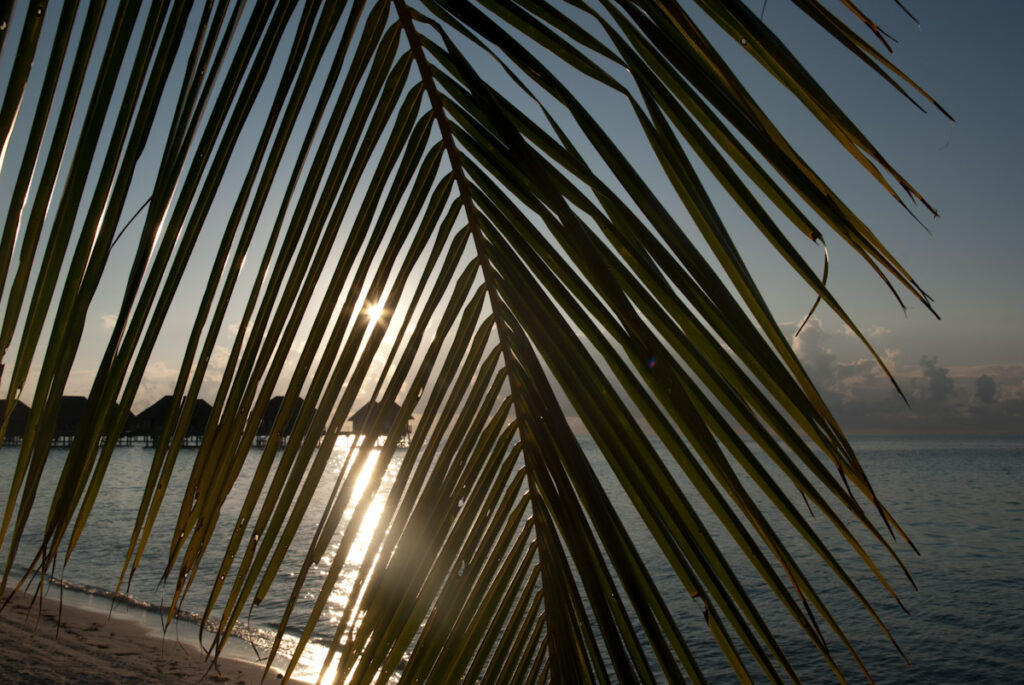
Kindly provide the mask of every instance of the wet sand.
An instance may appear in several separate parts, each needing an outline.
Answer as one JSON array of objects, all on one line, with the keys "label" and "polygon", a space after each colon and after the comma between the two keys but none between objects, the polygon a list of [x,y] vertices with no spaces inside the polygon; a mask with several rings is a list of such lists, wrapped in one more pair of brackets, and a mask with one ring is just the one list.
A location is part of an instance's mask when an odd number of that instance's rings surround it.
[{"label": "wet sand", "polygon": [[76,606],[65,600],[62,608],[54,596],[47,596],[30,607],[30,596],[18,593],[0,612],[0,681],[6,684],[55,683],[107,684],[112,683],[223,683],[235,684],[281,683],[279,672],[273,669],[263,680],[264,666],[253,661],[221,657],[213,668],[198,646],[175,637],[173,628],[165,635],[156,635],[136,621]]}]

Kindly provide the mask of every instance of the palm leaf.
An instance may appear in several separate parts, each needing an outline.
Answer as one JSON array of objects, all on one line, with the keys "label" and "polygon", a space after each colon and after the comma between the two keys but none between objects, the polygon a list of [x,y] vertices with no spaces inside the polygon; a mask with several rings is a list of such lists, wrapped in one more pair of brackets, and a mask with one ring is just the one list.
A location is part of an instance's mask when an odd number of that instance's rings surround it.
[{"label": "palm leaf", "polygon": [[[795,548],[803,545],[889,635],[867,595],[797,505],[799,497],[819,510],[897,603],[896,593],[862,536],[903,569],[883,530],[903,531],[876,497],[857,458],[778,327],[716,204],[726,193],[817,297],[856,332],[855,324],[787,235],[844,240],[887,282],[930,306],[928,297],[880,241],[805,162],[764,113],[700,26],[710,21],[745,47],[898,202],[925,203],[774,34],[742,2],[643,2],[392,0],[321,3],[134,3],[66,5],[56,20],[0,4],[9,79],[0,113],[4,182],[12,190],[0,246],[0,281],[6,305],[0,336],[9,408],[34,384],[30,423],[9,487],[0,533],[7,550],[2,588],[17,587],[70,558],[90,516],[147,370],[170,335],[182,357],[168,420],[159,435],[118,587],[129,587],[164,506],[178,505],[162,577],[173,586],[171,610],[187,602],[206,557],[217,568],[203,612],[218,625],[209,648],[216,655],[247,609],[265,601],[287,566],[296,578],[280,612],[276,653],[286,632],[299,636],[295,656],[320,632],[329,605],[342,615],[327,651],[343,679],[482,680],[490,682],[705,680],[698,636],[665,595],[682,591],[699,602],[709,636],[741,679],[801,677],[759,596],[769,595],[842,681],[845,667],[830,645],[837,642],[869,673]],[[55,491],[39,492],[61,399],[87,338],[86,323],[112,282],[122,301]],[[847,23],[813,0],[796,5],[904,96],[933,100]],[[231,349],[218,375],[211,416],[180,503],[164,500],[218,344]],[[396,422],[374,421],[384,445],[334,449],[350,413],[366,399],[398,406]],[[49,503],[42,543],[22,576],[14,572],[35,501]],[[366,521],[369,541],[340,605],[335,592]],[[283,392],[282,408],[260,451],[253,451],[272,396]],[[608,125],[594,111],[608,101],[631,122]],[[885,44],[885,33],[850,1],[851,15]],[[601,458],[584,449],[573,427],[588,432]],[[222,512],[232,490],[242,493],[239,512]],[[398,447],[409,420],[416,424],[407,447]],[[182,300],[192,316],[180,334]],[[326,500],[313,497],[330,477]]]}]

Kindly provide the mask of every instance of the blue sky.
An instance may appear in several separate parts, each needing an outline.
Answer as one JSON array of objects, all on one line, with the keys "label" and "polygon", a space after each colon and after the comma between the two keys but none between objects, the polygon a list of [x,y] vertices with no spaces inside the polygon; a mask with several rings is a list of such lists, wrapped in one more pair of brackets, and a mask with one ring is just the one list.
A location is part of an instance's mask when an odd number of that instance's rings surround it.
[{"label": "blue sky", "polygon": [[[832,144],[801,131],[802,119],[787,129],[792,102],[765,84],[766,107],[795,139],[799,148],[880,236],[934,300],[941,321],[910,300],[906,315],[872,273],[832,240],[830,284],[879,351],[887,357],[912,406],[903,406],[859,345],[833,317],[821,314],[794,343],[846,428],[857,431],[946,432],[996,431],[1024,433],[1024,275],[1020,265],[1020,231],[1024,226],[1016,203],[1024,187],[1024,134],[1019,124],[1023,107],[1024,50],[1016,34],[1024,21],[1024,2],[988,0],[970,3],[936,0],[904,3],[920,22],[920,27],[886,1],[865,8],[895,39],[893,61],[935,97],[957,120],[952,124],[935,110],[922,114],[853,60],[840,60],[824,41],[810,38],[788,3],[768,0],[764,19],[781,35],[900,172],[923,194],[942,216],[934,220],[925,209],[917,212],[929,234]],[[810,303],[785,284],[774,293],[778,320],[797,323],[805,315]]]},{"label": "blue sky", "polygon": [[[782,38],[903,175],[938,209],[942,218],[932,218],[924,208],[916,209],[924,228],[885,193],[779,86],[765,76],[734,42],[717,40],[741,77],[798,150],[882,238],[934,300],[940,321],[911,299],[905,314],[884,285],[852,252],[830,239],[830,286],[890,366],[912,406],[906,407],[863,347],[835,317],[820,309],[793,344],[845,427],[856,432],[1024,432],[1024,285],[1016,236],[1022,223],[1015,204],[1024,188],[1024,165],[1018,160],[1024,141],[1019,122],[1024,101],[1019,85],[1024,67],[1024,50],[1016,34],[1024,20],[1024,4],[1015,0],[903,0],[921,23],[917,25],[889,0],[862,4],[895,40],[893,61],[933,95],[957,120],[952,123],[936,111],[920,112],[782,0],[753,0],[749,3]],[[724,205],[723,213],[785,331],[791,332],[812,306],[812,298],[737,214]],[[89,356],[98,358],[117,305],[116,278],[100,292],[83,349],[82,361],[67,392],[84,393],[91,382]],[[169,390],[177,371],[172,344],[157,349],[137,404],[145,405]],[[811,264],[821,264],[820,250],[808,244],[805,253]],[[6,179],[0,182],[0,200],[7,201]],[[187,307],[177,314],[187,320]]]}]

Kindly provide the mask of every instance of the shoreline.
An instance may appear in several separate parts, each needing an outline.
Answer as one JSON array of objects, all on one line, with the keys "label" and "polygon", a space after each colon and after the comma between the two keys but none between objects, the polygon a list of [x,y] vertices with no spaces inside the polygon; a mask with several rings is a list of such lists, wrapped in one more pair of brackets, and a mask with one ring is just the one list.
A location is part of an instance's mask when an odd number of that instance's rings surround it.
[{"label": "shoreline", "polygon": [[[282,671],[272,667],[264,679],[264,664],[255,660],[251,647],[236,637],[213,666],[198,643],[198,626],[176,620],[166,632],[161,629],[159,617],[118,604],[110,608],[110,600],[76,596],[74,591],[63,593],[63,601],[58,591],[45,593],[41,599],[22,592],[14,593],[0,612],[0,659],[5,683],[69,682],[87,685],[116,682],[151,683],[230,683],[242,685],[280,682]],[[252,656],[246,659],[245,650]]]}]

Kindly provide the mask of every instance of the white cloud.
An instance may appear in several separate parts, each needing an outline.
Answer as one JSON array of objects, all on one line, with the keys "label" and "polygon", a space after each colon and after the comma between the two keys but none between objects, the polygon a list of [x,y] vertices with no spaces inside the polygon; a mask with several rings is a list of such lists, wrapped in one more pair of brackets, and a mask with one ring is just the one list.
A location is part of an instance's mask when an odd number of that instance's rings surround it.
[{"label": "white cloud", "polygon": [[147,365],[143,379],[136,394],[133,404],[133,410],[138,411],[150,406],[165,395],[172,393],[178,374],[178,369],[169,367],[164,361],[158,360]]},{"label": "white cloud", "polygon": [[219,345],[215,345],[211,354],[208,365],[208,369],[213,370],[218,370],[222,371],[226,368],[228,360],[230,356],[230,349],[227,347]]},{"label": "white cloud", "polygon": [[100,318],[102,323],[105,330],[112,330],[116,323],[118,318],[116,314],[103,314]]},{"label": "white cloud", "polygon": [[[878,338],[892,333],[891,330],[882,326],[860,326],[860,333],[866,338]],[[842,330],[842,335],[846,337],[856,338],[857,336],[853,329],[849,326],[843,323]]]},{"label": "white cloud", "polygon": [[830,388],[834,383],[834,369],[836,361],[836,357],[829,345],[828,340],[830,336],[821,326],[821,322],[816,316],[808,321],[799,334],[794,336],[792,343],[793,350],[815,384],[825,388]]}]

